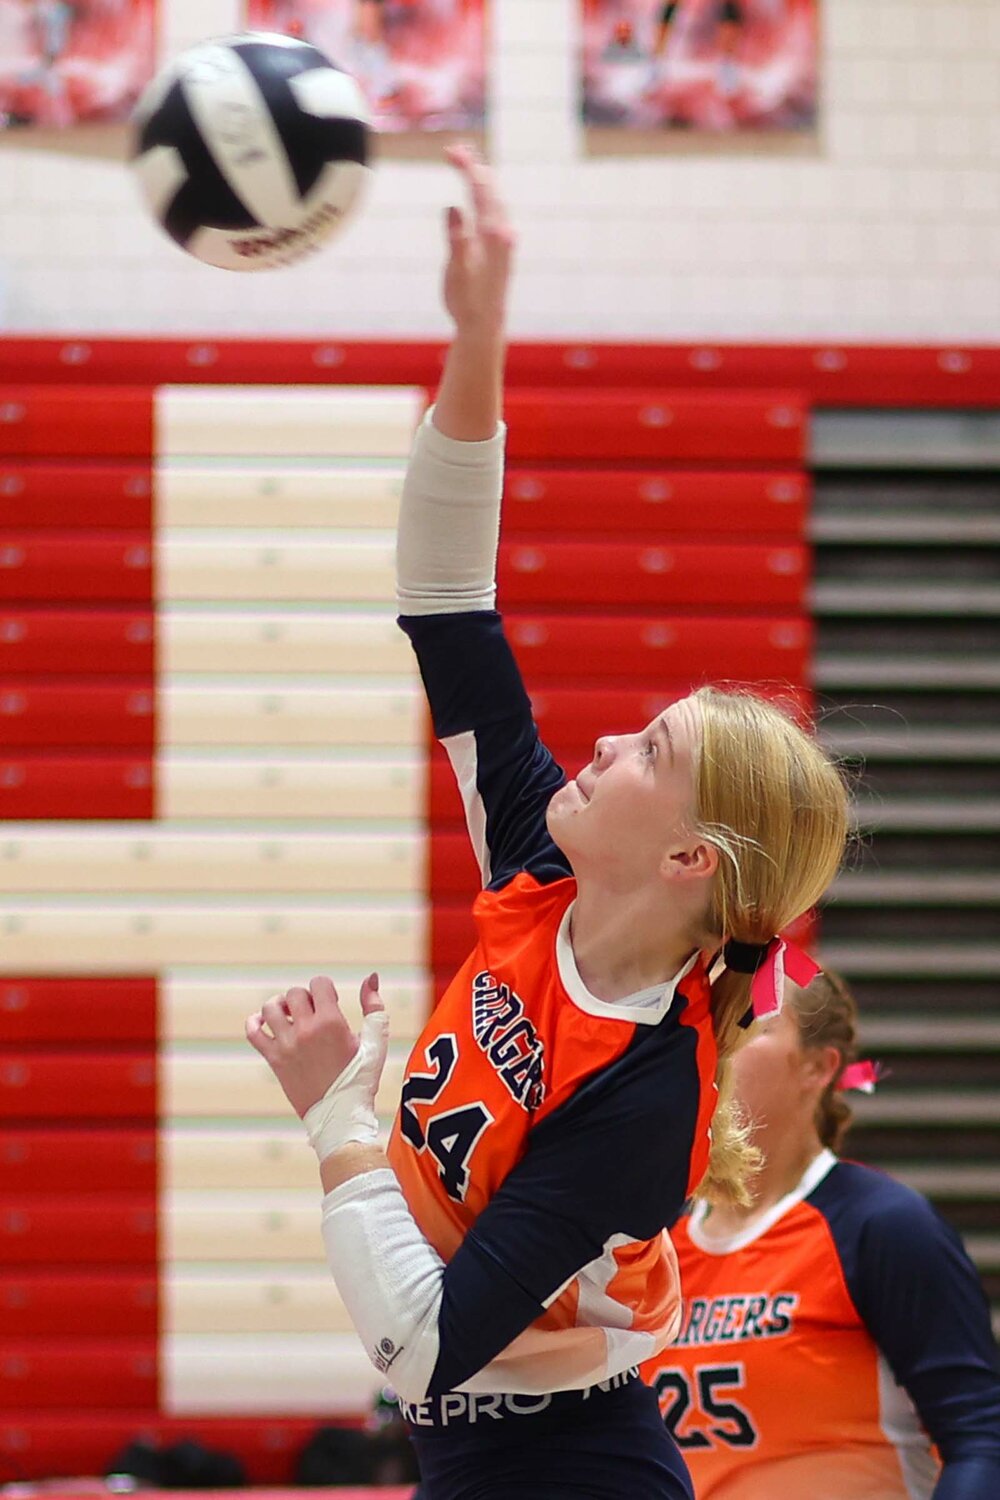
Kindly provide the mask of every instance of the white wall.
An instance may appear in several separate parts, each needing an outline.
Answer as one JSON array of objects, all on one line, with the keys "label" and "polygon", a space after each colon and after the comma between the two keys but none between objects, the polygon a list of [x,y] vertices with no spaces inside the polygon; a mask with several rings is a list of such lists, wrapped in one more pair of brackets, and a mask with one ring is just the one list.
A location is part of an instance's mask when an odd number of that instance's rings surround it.
[{"label": "white wall", "polygon": [[[802,158],[716,154],[586,160],[578,127],[573,76],[576,0],[495,0],[492,149],[523,236],[513,318],[516,337],[683,339],[1000,341],[1000,3],[996,0],[824,0],[824,131],[815,155]],[[0,298],[10,330],[314,336],[439,336],[446,326],[436,304],[440,212],[450,193],[446,171],[432,164],[389,162],[379,168],[366,212],[334,247],[298,268],[243,277],[191,263],[146,221],[121,163],[92,154],[110,149],[106,131],[89,154],[69,154],[57,143],[34,149],[8,137],[0,143]],[[164,53],[237,26],[238,0],[162,0]]]}]

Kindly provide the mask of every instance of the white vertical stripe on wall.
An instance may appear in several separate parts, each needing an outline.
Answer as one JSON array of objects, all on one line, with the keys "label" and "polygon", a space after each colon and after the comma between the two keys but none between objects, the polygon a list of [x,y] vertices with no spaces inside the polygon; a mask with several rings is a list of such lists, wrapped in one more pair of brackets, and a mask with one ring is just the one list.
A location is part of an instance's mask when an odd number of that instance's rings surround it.
[{"label": "white vertical stripe on wall", "polygon": [[[393,541],[402,469],[425,393],[413,389],[174,387],[156,393],[156,495],[159,822],[140,830],[113,824],[90,831],[87,859],[79,836],[15,829],[12,875],[35,890],[55,870],[65,902],[119,886],[146,912],[144,934],[161,963],[158,1031],[162,1390],[171,1414],[356,1413],[379,1386],[335,1292],[321,1249],[319,1171],[302,1129],[268,1068],[243,1039],[243,1020],[271,996],[320,972],[331,973],[355,1022],[361,977],[377,966],[391,1014],[392,1041],[377,1105],[384,1130],[391,1124],[407,1053],[421,1025],[431,986],[426,969],[425,711],[413,656],[393,622]],[[192,902],[206,931],[197,945]]]},{"label": "white vertical stripe on wall", "polygon": [[[823,125],[814,153],[797,159],[722,151],[647,158],[586,159],[576,117],[576,0],[500,0],[494,4],[491,145],[522,236],[512,322],[515,337],[682,339],[1000,340],[1000,13],[995,0],[824,0]],[[281,272],[235,275],[200,266],[183,255],[145,218],[122,162],[121,134],[95,135],[90,154],[66,154],[52,137],[31,147],[10,136],[0,142],[0,260],[7,283],[9,325],[18,331],[329,337],[441,336],[447,331],[437,292],[441,254],[441,211],[455,192],[449,172],[430,162],[381,160],[364,210],[336,243],[315,258]],[[166,52],[233,29],[241,12],[233,0],[161,0]]]}]

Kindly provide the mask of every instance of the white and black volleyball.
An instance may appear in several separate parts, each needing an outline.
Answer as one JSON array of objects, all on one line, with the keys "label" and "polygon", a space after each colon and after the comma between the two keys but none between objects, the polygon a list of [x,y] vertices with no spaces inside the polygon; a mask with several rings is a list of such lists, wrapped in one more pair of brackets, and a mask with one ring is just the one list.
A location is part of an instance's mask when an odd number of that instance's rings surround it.
[{"label": "white and black volleyball", "polygon": [[230,270],[260,270],[291,264],[335,235],[354,206],[368,173],[369,128],[367,107],[357,82],[307,42],[276,34],[253,32],[204,43],[186,52],[154,78],[139,101],[134,118],[133,164],[149,209],[177,244],[203,262]]}]

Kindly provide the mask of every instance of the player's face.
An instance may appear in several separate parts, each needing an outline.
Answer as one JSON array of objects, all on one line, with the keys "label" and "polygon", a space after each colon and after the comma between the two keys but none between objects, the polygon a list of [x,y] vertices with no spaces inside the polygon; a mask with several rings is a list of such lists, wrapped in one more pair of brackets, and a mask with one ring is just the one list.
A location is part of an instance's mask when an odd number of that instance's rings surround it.
[{"label": "player's face", "polygon": [[783,1119],[792,1098],[796,1095],[803,1057],[799,1028],[791,1007],[786,1004],[778,1014],[755,1021],[751,1038],[736,1052],[732,1062],[734,1090],[757,1129],[778,1124]]},{"label": "player's face", "polygon": [[592,761],[552,797],[547,812],[548,829],[558,846],[568,855],[578,875],[589,859],[600,859],[607,880],[619,875],[624,888],[659,870],[672,840],[692,835],[695,821],[695,777],[701,734],[700,712],[696,701],[689,697],[670,706],[637,733],[603,736],[597,740]]}]

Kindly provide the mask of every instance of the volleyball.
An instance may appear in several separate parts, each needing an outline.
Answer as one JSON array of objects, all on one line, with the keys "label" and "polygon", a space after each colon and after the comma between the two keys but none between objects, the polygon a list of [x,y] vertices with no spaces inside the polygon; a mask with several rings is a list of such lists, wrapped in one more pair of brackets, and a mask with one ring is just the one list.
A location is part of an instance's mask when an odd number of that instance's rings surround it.
[{"label": "volleyball", "polygon": [[147,206],[169,236],[184,250],[206,264],[237,271],[270,269],[295,262],[334,237],[358,201],[368,174],[369,130],[367,107],[358,83],[308,42],[278,34],[252,32],[202,43],[181,55],[150,82],[135,108],[132,161]]}]

